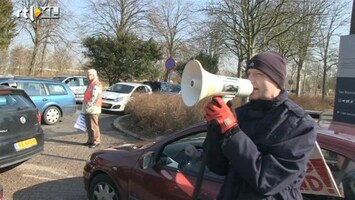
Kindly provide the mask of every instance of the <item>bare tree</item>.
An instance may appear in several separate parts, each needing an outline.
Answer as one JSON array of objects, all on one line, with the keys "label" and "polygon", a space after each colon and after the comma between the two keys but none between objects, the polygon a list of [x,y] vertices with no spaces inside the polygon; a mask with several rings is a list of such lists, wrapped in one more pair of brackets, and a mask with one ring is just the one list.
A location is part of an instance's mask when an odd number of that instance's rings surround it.
[{"label": "bare tree", "polygon": [[68,73],[69,73],[69,70],[67,69],[71,69],[73,65],[73,57],[71,53],[70,49],[69,49],[65,47],[57,47],[59,48],[50,55],[49,63],[53,70],[56,70],[56,75],[62,75]]},{"label": "bare tree", "polygon": [[195,46],[196,46],[198,50],[203,50],[207,55],[211,55],[211,56],[215,55],[217,56],[228,53],[224,47],[223,49],[223,42],[224,44],[223,35],[223,30],[221,26],[219,23],[209,19],[206,19],[202,22],[200,22],[199,26],[195,25],[193,26],[196,27],[196,31],[197,35],[195,41]]},{"label": "bare tree", "polygon": [[[65,34],[67,29],[64,25],[65,19],[70,16],[70,13],[66,13],[66,15],[62,15],[61,11],[64,10],[62,5],[59,6],[61,0],[16,0],[17,9],[20,10],[26,8],[28,9],[32,7],[42,9],[40,8],[44,6],[51,6],[56,5],[60,8],[59,13],[59,19],[45,19],[40,17],[30,16],[28,17],[34,17],[33,21],[29,18],[20,17],[19,20],[20,32],[24,32],[29,35],[33,44],[33,49],[30,62],[28,69],[27,75],[34,75],[36,71],[36,67],[40,66],[40,71],[43,71],[45,55],[48,49],[48,44],[55,45],[59,42],[66,42]],[[32,13],[27,13],[28,16]]]},{"label": "bare tree", "polygon": [[350,2],[335,0],[330,1],[332,6],[326,10],[325,16],[320,16],[317,21],[320,22],[319,24],[316,49],[321,62],[322,62],[323,75],[322,76],[322,99],[324,99],[327,92],[327,84],[326,86],[327,73],[330,69],[338,64],[338,47],[334,41],[337,41],[336,37],[339,37],[339,33],[336,32],[343,26],[348,24],[348,20],[345,16],[351,16],[344,14]]},{"label": "bare tree", "polygon": [[85,15],[86,21],[82,24],[84,24],[86,28],[85,30],[91,34],[103,35],[110,36],[114,36],[121,33],[133,32],[140,27],[143,19],[144,19],[145,7],[147,7],[147,2],[144,0],[88,0],[87,15]]},{"label": "bare tree", "polygon": [[285,0],[274,1],[272,0],[261,0],[257,1],[245,0],[223,0],[210,4],[206,9],[210,16],[220,23],[222,24],[225,41],[224,45],[234,54],[236,55],[239,61],[238,64],[238,74],[241,76],[242,65],[244,61],[248,61],[256,52],[267,49],[269,44],[283,34],[290,30],[294,26],[302,21],[306,16],[299,15],[297,10],[290,10],[286,13],[284,9],[288,8],[291,1]]},{"label": "bare tree", "polygon": [[304,1],[300,4],[296,3],[292,6],[296,9],[301,10],[300,14],[303,15],[308,13],[309,15],[302,21],[292,28],[291,32],[293,40],[293,43],[291,47],[293,52],[291,56],[292,60],[296,63],[297,67],[296,78],[296,94],[298,97],[301,93],[301,84],[302,74],[303,68],[306,62],[310,62],[312,59],[312,49],[316,44],[316,37],[317,29],[315,28],[319,22],[319,17],[323,17],[326,10],[330,8],[331,5],[328,0],[321,0],[317,1]]},{"label": "bare tree", "polygon": [[[148,14],[148,19],[149,23],[148,27],[152,34],[157,40],[157,41],[161,42],[166,50],[166,56],[172,58],[176,56],[179,50],[183,50],[183,48],[187,45],[183,42],[186,41],[190,38],[188,29],[191,28],[190,21],[193,16],[192,10],[191,9],[192,5],[187,2],[183,2],[183,0],[163,0],[155,2],[157,4],[152,4]],[[168,77],[169,71],[166,71],[165,76],[166,81]]]},{"label": "bare tree", "polygon": [[28,71],[28,67],[30,62],[31,54],[31,49],[24,47],[26,46],[19,45],[17,45],[13,47],[10,52],[10,66],[8,70],[7,69],[8,73],[15,75],[25,75]]}]

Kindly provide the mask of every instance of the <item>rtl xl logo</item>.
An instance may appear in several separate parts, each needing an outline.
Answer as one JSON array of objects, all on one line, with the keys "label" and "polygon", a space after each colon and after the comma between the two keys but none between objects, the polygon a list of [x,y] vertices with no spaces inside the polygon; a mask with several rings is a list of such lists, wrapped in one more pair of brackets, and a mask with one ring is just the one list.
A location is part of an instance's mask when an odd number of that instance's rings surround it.
[{"label": "rtl xl logo", "polygon": [[22,18],[28,19],[29,18],[32,22],[38,19],[59,19],[60,17],[60,9],[59,7],[49,6],[43,6],[39,7],[31,6],[29,8],[25,7],[22,9],[17,11],[17,17],[19,18],[23,17]]}]

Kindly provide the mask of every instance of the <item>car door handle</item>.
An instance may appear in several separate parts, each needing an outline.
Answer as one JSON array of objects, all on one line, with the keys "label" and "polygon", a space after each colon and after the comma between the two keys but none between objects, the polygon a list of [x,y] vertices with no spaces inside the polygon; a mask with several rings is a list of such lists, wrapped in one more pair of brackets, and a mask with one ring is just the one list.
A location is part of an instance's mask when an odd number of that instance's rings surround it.
[{"label": "car door handle", "polygon": [[42,101],[48,101],[48,99],[47,98],[43,98]]}]

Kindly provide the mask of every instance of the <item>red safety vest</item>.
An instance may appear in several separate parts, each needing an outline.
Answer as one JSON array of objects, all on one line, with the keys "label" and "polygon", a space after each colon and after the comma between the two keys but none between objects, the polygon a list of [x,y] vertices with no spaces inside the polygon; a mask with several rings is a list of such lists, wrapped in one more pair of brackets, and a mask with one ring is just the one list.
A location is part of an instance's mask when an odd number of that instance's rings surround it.
[{"label": "red safety vest", "polygon": [[[84,103],[86,103],[87,104],[92,97],[93,93],[93,89],[97,83],[98,84],[100,85],[100,91],[101,89],[101,84],[99,80],[95,80],[91,82],[85,92],[84,99]],[[100,106],[101,108],[102,100],[101,95],[97,101],[96,101],[94,105],[96,106]]]}]

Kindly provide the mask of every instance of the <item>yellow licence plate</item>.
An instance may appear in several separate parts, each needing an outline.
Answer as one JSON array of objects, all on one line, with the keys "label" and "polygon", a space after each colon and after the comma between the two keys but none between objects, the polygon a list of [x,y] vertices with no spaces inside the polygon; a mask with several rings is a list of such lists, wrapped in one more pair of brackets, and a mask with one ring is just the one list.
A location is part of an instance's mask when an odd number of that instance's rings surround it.
[{"label": "yellow licence plate", "polygon": [[32,139],[28,139],[20,142],[15,143],[14,146],[17,152],[18,151],[22,150],[28,148],[29,148],[38,144],[36,138],[30,138]]}]

